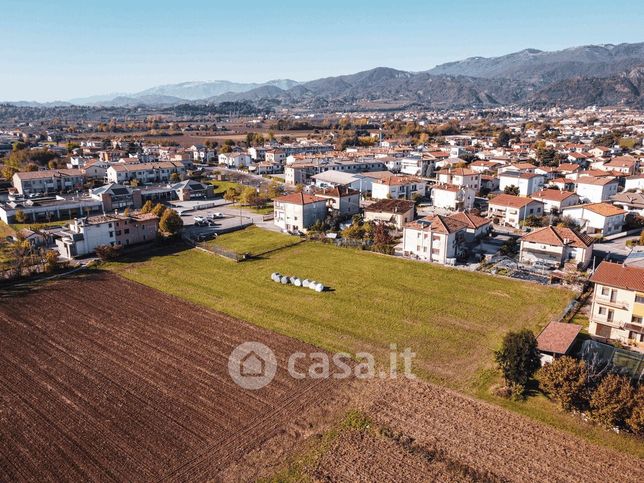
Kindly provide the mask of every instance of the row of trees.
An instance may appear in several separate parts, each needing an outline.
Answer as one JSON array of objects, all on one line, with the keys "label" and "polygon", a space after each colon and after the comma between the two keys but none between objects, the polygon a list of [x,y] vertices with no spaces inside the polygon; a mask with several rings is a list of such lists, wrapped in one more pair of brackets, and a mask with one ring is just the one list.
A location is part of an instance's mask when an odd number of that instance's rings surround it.
[{"label": "row of trees", "polygon": [[143,214],[151,213],[159,217],[159,230],[162,235],[168,237],[174,236],[180,232],[183,227],[183,221],[178,213],[173,209],[168,208],[159,202],[155,206],[149,199],[141,209],[140,213]]},{"label": "row of trees", "polygon": [[556,359],[550,364],[541,367],[536,338],[530,330],[525,329],[517,332],[509,332],[504,336],[500,349],[495,352],[495,359],[506,383],[506,394],[519,398],[525,397],[526,389],[531,381],[535,380],[543,393],[558,403],[563,410],[584,412],[588,414],[593,421],[610,428],[617,427],[630,430],[638,435],[644,435],[644,387],[633,387],[629,379],[624,376],[611,373],[605,375],[591,370],[583,360],[579,360],[566,356]]}]

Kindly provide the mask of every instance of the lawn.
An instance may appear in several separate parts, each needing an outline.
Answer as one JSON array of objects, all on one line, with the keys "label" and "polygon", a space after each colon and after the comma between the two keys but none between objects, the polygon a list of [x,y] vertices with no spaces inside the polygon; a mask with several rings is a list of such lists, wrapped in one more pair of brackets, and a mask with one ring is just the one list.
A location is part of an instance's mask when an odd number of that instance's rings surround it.
[{"label": "lawn", "polygon": [[[527,327],[537,330],[559,315],[572,297],[572,292],[507,279],[310,242],[306,242],[274,252],[260,259],[234,264],[214,255],[197,250],[187,250],[171,255],[152,257],[146,261],[132,264],[115,264],[110,267],[126,277],[180,297],[332,351],[370,351],[381,361],[387,360],[389,344],[396,343],[400,350],[408,346],[417,354],[413,370],[432,381],[470,391],[479,386],[480,372],[493,367],[492,354],[506,330]],[[252,230],[223,236],[217,242],[233,250],[258,250],[273,244],[264,245],[265,240],[282,239],[282,235]],[[301,288],[276,284],[269,277],[275,271],[321,282],[333,290],[321,294]]]},{"label": "lawn", "polygon": [[18,231],[22,229],[26,229],[35,230],[46,228],[54,226],[62,226],[70,223],[74,220],[57,220],[57,221],[34,223],[14,224],[10,225],[14,230]]},{"label": "lawn", "polygon": [[255,256],[278,249],[293,245],[301,242],[300,238],[280,233],[267,231],[254,226],[251,226],[243,230],[227,234],[221,235],[208,244],[217,246],[234,252],[241,255],[248,253]]},{"label": "lawn", "polygon": [[4,239],[3,240],[7,237],[12,236],[15,234],[15,230],[11,226],[7,224],[2,221],[0,221],[0,239]]},{"label": "lawn", "polygon": [[232,187],[240,190],[244,187],[242,185],[236,182],[226,181],[212,181],[211,183],[214,187],[214,195],[223,195],[228,189]]}]

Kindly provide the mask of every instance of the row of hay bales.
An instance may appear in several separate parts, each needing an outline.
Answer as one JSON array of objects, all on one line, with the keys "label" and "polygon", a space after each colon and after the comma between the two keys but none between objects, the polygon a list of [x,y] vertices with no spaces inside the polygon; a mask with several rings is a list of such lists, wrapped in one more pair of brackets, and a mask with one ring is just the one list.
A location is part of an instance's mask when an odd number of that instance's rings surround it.
[{"label": "row of hay bales", "polygon": [[326,287],[321,283],[314,281],[306,279],[302,280],[298,277],[290,276],[283,275],[277,272],[271,273],[271,278],[274,282],[284,284],[284,285],[291,284],[297,287],[301,287],[308,288],[317,292],[322,292],[326,290]]}]

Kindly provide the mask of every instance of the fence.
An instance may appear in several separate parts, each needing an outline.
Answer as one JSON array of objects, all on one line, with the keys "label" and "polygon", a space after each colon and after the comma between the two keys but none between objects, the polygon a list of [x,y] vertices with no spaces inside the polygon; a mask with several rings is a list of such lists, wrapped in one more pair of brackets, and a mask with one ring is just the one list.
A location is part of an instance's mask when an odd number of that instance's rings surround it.
[{"label": "fence", "polygon": [[589,339],[582,342],[574,351],[574,355],[579,358],[584,360],[592,373],[596,375],[604,373],[613,372],[626,376],[639,383],[644,377],[644,354],[614,347],[614,346]]}]

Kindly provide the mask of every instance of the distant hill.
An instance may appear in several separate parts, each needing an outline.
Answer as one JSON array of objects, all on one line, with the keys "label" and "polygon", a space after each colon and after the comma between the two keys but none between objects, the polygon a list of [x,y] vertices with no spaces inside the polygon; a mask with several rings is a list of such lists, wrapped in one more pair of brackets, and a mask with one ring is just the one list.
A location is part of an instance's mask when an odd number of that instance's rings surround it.
[{"label": "distant hill", "polygon": [[502,56],[489,58],[477,57],[439,65],[426,72],[431,74],[444,75],[460,75],[494,79],[499,78],[520,80],[532,82],[554,82],[574,77],[608,77],[644,63],[644,42],[640,43],[612,45],[593,45],[577,47],[551,52],[546,52],[534,49],[528,49]]},{"label": "distant hill", "polygon": [[529,49],[493,58],[476,57],[440,65],[426,71],[412,72],[380,67],[352,74],[328,77],[300,83],[289,79],[281,79],[260,83],[239,83],[223,80],[162,85],[134,93],[76,99],[74,103],[113,107],[142,105],[146,106],[205,105],[227,102],[233,103],[248,102],[269,110],[276,105],[323,110],[328,109],[396,109],[408,106],[423,108],[443,108],[515,105],[559,105],[582,107],[590,105],[615,105],[642,106],[642,74],[644,67],[644,42],[631,44],[582,46],[551,52]]}]

